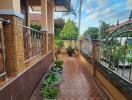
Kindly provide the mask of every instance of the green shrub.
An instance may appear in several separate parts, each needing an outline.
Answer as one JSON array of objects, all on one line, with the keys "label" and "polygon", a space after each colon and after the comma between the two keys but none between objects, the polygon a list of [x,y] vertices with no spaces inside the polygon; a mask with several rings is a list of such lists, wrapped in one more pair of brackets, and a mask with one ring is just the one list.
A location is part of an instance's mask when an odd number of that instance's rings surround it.
[{"label": "green shrub", "polygon": [[54,66],[56,67],[52,67],[51,70],[51,71],[56,72],[62,72],[63,68],[64,67],[58,66]]},{"label": "green shrub", "polygon": [[39,31],[42,29],[41,25],[34,24],[30,24],[30,27]]},{"label": "green shrub", "polygon": [[[41,27],[42,29],[41,25],[33,24],[31,24],[30,27],[36,30],[41,31]],[[35,32],[31,31],[32,38],[33,37],[37,37],[35,38],[40,39],[41,33],[39,32]]]},{"label": "green shrub", "polygon": [[61,60],[58,60],[58,58],[55,62],[56,66],[62,66],[62,64],[65,63]]},{"label": "green shrub", "polygon": [[126,59],[129,63],[132,63],[132,49],[128,48],[130,49],[127,50]]},{"label": "green shrub", "polygon": [[58,73],[49,73],[44,80],[44,84],[47,85],[54,84],[58,84],[61,79],[60,74]]},{"label": "green shrub", "polygon": [[59,90],[56,86],[52,85],[48,86],[46,86],[41,89],[40,93],[43,98],[48,99],[55,99],[57,97]]},{"label": "green shrub", "polygon": [[58,48],[60,48],[64,47],[64,41],[62,40],[55,40],[55,46]]}]

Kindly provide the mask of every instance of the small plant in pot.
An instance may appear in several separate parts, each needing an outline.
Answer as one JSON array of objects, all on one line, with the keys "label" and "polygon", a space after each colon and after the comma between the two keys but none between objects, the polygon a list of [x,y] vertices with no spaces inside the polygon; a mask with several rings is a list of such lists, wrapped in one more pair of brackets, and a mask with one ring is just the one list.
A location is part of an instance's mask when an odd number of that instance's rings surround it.
[{"label": "small plant in pot", "polygon": [[65,63],[61,60],[58,59],[54,62],[56,66],[62,66],[63,63]]},{"label": "small plant in pot", "polygon": [[62,68],[63,61],[58,59],[54,62],[55,64],[55,66],[51,68],[51,72],[57,72],[61,73],[63,70],[63,66]]},{"label": "small plant in pot", "polygon": [[59,92],[59,91],[58,87],[57,87],[53,85],[48,85],[50,86],[45,86],[41,89],[40,93],[43,98],[43,100],[56,100],[57,96]]},{"label": "small plant in pot", "polygon": [[44,84],[47,85],[58,85],[60,83],[61,79],[61,77],[59,73],[49,73],[44,79]]},{"label": "small plant in pot", "polygon": [[64,41],[62,40],[55,40],[55,45],[57,49],[57,54],[61,54],[61,48],[65,47],[64,46]]},{"label": "small plant in pot", "polygon": [[63,69],[63,67],[59,66],[55,66],[51,68],[51,72],[53,72],[62,73]]},{"label": "small plant in pot", "polygon": [[74,50],[70,44],[68,48],[67,47],[67,52],[69,56],[73,56],[72,55],[74,52]]}]

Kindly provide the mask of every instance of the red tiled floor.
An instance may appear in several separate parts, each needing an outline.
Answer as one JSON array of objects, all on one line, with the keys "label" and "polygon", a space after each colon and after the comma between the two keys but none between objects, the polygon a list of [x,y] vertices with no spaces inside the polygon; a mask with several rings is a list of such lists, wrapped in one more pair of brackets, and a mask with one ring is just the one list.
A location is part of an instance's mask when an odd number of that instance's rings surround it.
[{"label": "red tiled floor", "polygon": [[[59,86],[60,90],[60,92],[58,96],[58,99],[56,100],[109,100],[107,96],[100,86],[99,86],[94,78],[85,68],[80,62],[80,59],[76,57],[69,57],[66,55],[62,55],[61,57],[64,61],[64,72],[62,74],[62,80]],[[42,86],[42,82],[41,82],[33,95],[30,100],[42,100],[42,99],[39,93],[40,87]]]},{"label": "red tiled floor", "polygon": [[62,83],[61,81],[59,88],[60,86],[60,93],[58,97],[58,100],[108,100],[108,97],[107,96],[101,88],[97,83],[94,78],[84,67],[85,66],[82,66],[79,60],[80,60],[79,58],[75,57],[62,56],[61,58],[63,58],[64,62],[64,71],[62,75],[63,78]]}]

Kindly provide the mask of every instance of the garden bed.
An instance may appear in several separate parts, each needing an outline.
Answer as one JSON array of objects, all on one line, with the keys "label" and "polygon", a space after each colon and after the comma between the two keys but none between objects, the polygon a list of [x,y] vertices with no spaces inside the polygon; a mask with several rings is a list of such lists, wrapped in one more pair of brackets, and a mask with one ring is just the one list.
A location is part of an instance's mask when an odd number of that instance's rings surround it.
[{"label": "garden bed", "polygon": [[58,59],[54,62],[55,66],[53,67],[51,67],[51,68],[44,77],[43,80],[43,82],[44,86],[40,89],[40,93],[43,98],[43,99],[50,100],[56,100],[57,96],[58,96],[59,90],[58,86],[61,81],[61,73],[63,70],[63,66],[62,68],[63,61]]}]

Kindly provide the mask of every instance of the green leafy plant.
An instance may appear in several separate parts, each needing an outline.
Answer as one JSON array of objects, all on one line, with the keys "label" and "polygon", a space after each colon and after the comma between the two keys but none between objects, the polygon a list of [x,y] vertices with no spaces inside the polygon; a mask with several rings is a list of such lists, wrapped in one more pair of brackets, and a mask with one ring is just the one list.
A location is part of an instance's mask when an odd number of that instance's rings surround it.
[{"label": "green leafy plant", "polygon": [[30,27],[39,31],[42,29],[41,25],[34,24],[30,24]]},{"label": "green leafy plant", "polygon": [[41,89],[40,93],[43,98],[51,100],[51,99],[55,99],[57,97],[59,90],[56,86],[52,85],[48,86],[46,86]]},{"label": "green leafy plant", "polygon": [[63,30],[61,31],[61,35],[60,33],[62,39],[67,40],[73,40],[77,39],[78,35],[78,29],[75,22],[72,20],[68,19],[64,26]]},{"label": "green leafy plant", "polygon": [[[30,27],[38,31],[41,31],[42,28],[41,25],[34,24],[30,24]],[[38,39],[40,39],[41,33],[37,32],[36,33],[31,31],[31,32],[32,37],[36,38],[35,37]]]},{"label": "green leafy plant", "polygon": [[84,33],[84,35],[83,33],[84,37],[86,37],[90,36],[92,40],[94,39],[98,39],[98,36],[99,28],[95,27],[89,27]]},{"label": "green leafy plant", "polygon": [[129,47],[127,53],[126,58],[129,63],[132,63],[132,49],[130,48]]},{"label": "green leafy plant", "polygon": [[44,80],[44,84],[47,85],[54,84],[58,84],[60,82],[61,78],[61,77],[59,73],[49,73]]},{"label": "green leafy plant", "polygon": [[108,44],[110,45],[105,45],[101,48],[103,48],[103,51],[102,51],[104,59],[109,63],[110,67],[113,66],[118,66],[119,65],[119,61],[123,62],[124,60],[124,56],[125,52],[123,46],[119,45],[118,47],[116,44],[112,45]]},{"label": "green leafy plant", "polygon": [[58,60],[54,60],[56,61],[54,62],[56,66],[62,66],[63,63],[65,63],[61,60],[57,59]]},{"label": "green leafy plant", "polygon": [[[56,55],[57,56],[57,54],[61,54],[61,48],[65,47],[64,46],[64,41],[62,40],[55,40],[55,47],[57,50]],[[56,57],[56,58],[57,58],[57,57]]]},{"label": "green leafy plant", "polygon": [[55,44],[57,48],[61,48],[64,47],[64,41],[62,40],[55,40]]},{"label": "green leafy plant", "polygon": [[56,72],[62,72],[63,68],[64,67],[58,66],[54,66],[56,67],[52,67],[51,70],[51,71]]}]

